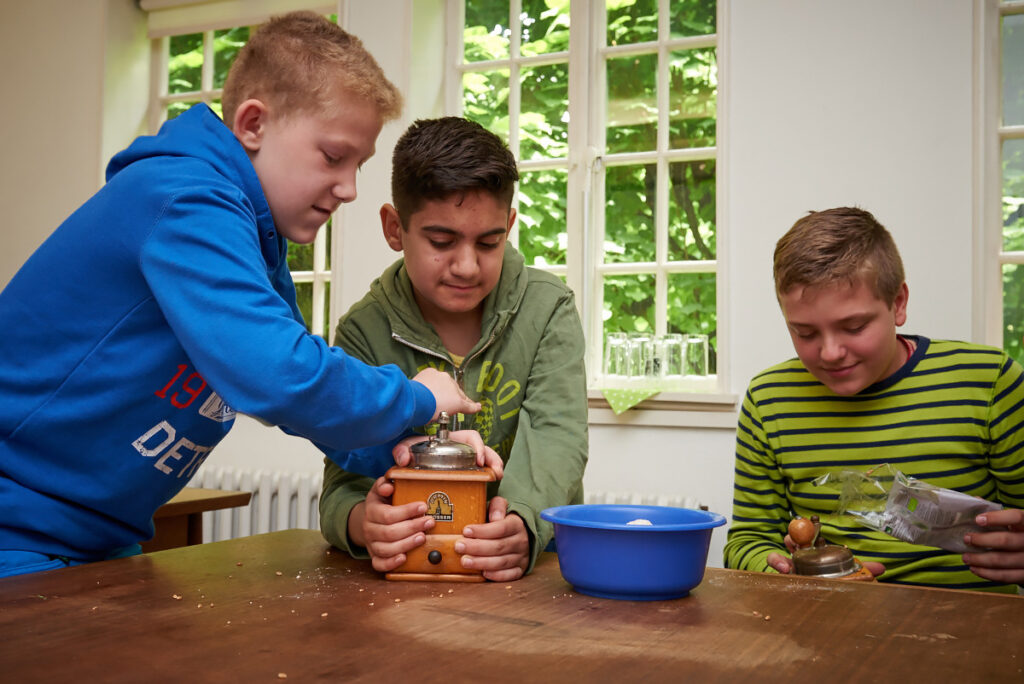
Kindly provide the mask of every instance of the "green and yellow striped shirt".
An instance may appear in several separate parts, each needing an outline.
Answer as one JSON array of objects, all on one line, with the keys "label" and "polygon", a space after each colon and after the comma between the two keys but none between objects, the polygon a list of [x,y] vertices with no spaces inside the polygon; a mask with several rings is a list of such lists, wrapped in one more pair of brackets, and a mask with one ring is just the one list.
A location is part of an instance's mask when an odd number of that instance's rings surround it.
[{"label": "green and yellow striped shirt", "polygon": [[783,541],[791,517],[819,515],[825,540],[849,547],[860,560],[883,562],[887,571],[879,580],[901,584],[1014,592],[1017,588],[988,581],[970,572],[959,554],[907,543],[873,530],[838,512],[839,485],[816,486],[813,481],[825,474],[866,470],[884,464],[935,486],[957,490],[1016,508],[1024,508],[1024,370],[999,349],[970,344],[917,337],[917,350],[897,373],[851,397],[837,396],[813,377],[796,358],[768,369],[752,379],[738,420],[733,515],[725,551],[725,567],[771,572],[766,560],[769,552],[787,553]]}]

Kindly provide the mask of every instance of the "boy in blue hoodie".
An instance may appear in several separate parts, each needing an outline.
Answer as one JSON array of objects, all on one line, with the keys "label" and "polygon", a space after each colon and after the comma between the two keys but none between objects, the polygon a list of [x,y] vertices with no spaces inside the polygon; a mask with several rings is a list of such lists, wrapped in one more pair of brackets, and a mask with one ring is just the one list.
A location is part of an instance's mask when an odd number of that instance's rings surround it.
[{"label": "boy in blue hoodie", "polygon": [[201,104],[164,125],[157,136],[140,138],[109,162],[106,185],[72,215],[35,252],[0,295],[0,517],[0,577],[137,553],[137,542],[152,537],[154,511],[181,489],[231,427],[237,410],[309,439],[330,455],[373,444],[393,443],[444,410],[453,413],[479,410],[446,374],[430,369],[409,380],[397,367],[371,368],[306,331],[286,262],[287,242],[309,243],[339,204],[356,199],[356,171],[372,154],[383,123],[399,115],[402,98],[360,41],[311,11],[274,18],[256,33],[232,66],[223,94],[223,121]]}]

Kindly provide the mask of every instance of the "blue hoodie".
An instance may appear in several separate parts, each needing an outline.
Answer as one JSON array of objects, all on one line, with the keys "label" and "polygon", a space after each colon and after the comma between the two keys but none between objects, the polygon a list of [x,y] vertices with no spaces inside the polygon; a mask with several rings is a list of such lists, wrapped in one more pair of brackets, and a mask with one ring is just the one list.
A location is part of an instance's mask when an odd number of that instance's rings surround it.
[{"label": "blue hoodie", "polygon": [[430,420],[436,406],[431,392],[393,366],[377,368],[359,362],[305,330],[286,261],[287,244],[276,230],[258,178],[248,156],[226,125],[206,105],[199,105],[164,125],[157,136],[141,137],[109,162],[106,185],[63,223],[30,258],[0,295],[0,550],[25,550],[89,561],[153,536],[152,514],[184,486],[215,445],[229,432],[237,410],[311,439],[329,454],[389,441]]}]

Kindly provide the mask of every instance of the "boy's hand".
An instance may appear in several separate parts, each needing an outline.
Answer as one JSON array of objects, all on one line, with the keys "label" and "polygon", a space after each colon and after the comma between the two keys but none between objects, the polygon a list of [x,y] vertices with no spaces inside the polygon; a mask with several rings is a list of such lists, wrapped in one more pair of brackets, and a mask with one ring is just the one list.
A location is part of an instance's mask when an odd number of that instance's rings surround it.
[{"label": "boy's hand", "polygon": [[468,525],[463,531],[464,539],[455,542],[455,551],[463,555],[461,561],[463,567],[482,570],[485,578],[492,581],[511,581],[521,578],[529,565],[529,538],[524,521],[516,514],[506,515],[507,501],[502,497],[495,497],[489,504],[488,523]]},{"label": "boy's hand", "polygon": [[446,411],[449,415],[466,414],[474,414],[480,411],[482,405],[467,398],[465,394],[452,377],[434,368],[426,368],[411,379],[420,383],[428,388],[435,397],[436,405],[432,420],[436,420],[441,411]]},{"label": "boy's hand", "polygon": [[[767,557],[767,564],[781,574],[788,574],[793,573],[794,567],[791,558],[780,553],[772,552]],[[881,576],[885,572],[885,568],[883,564],[876,562],[863,562],[863,566],[875,577]],[[790,553],[796,550],[796,545],[788,533],[784,540],[786,546]]]},{"label": "boy's hand", "polygon": [[[484,444],[482,438],[476,430],[462,430],[450,432],[449,437],[452,441],[461,442],[473,447],[476,452],[478,466],[490,466],[494,471],[499,481],[503,475],[503,464],[499,455],[491,448]],[[427,440],[427,436],[417,435],[402,440],[394,447],[392,453],[397,465],[404,467],[411,463],[412,457],[411,446],[416,443]]]},{"label": "boy's hand", "polygon": [[426,515],[426,502],[413,502],[400,506],[391,506],[390,501],[394,491],[394,485],[381,476],[374,484],[368,493],[365,503],[357,504],[349,515],[348,529],[351,542],[366,548],[370,555],[373,568],[380,572],[389,572],[397,568],[405,562],[407,552],[425,543],[425,533],[434,527],[435,521],[433,517]]},{"label": "boy's hand", "polygon": [[1013,509],[1003,509],[978,515],[974,521],[981,527],[1000,527],[997,531],[965,534],[964,542],[989,550],[963,554],[963,560],[974,574],[986,579],[1011,584],[1024,584],[1024,511]]}]

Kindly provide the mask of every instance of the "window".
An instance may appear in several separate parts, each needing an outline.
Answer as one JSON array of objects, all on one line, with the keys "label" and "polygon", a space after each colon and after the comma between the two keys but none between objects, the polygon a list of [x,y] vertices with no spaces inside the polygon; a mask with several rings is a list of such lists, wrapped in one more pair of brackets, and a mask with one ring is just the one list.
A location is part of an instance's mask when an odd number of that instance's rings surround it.
[{"label": "window", "polygon": [[[247,24],[187,33],[175,33],[173,28],[167,30],[168,35],[153,38],[153,72],[149,127],[151,133],[156,133],[162,123],[177,116],[199,102],[208,104],[218,115],[222,114],[220,100],[225,79],[237,53],[246,42],[255,26]],[[333,327],[329,315],[331,273],[330,264],[332,220],[328,220],[313,244],[302,245],[289,243],[288,262],[296,290],[298,304],[309,331],[326,339]],[[301,3],[291,2],[281,10],[302,8]],[[223,24],[226,20],[219,16],[212,25]],[[316,3],[310,3],[310,9],[324,9]],[[330,14],[332,21],[337,21],[337,15]],[[277,12],[267,11],[265,17]]]},{"label": "window", "polygon": [[1006,2],[999,6],[999,51],[998,104],[996,108],[999,118],[997,132],[1001,208],[999,214],[999,262],[1002,290],[1002,347],[1015,359],[1024,363],[1024,230],[1024,5]]},{"label": "window", "polygon": [[450,4],[451,39],[461,46],[447,106],[505,137],[520,163],[521,177],[517,199],[518,229],[512,238],[530,265],[561,275],[579,296],[588,340],[588,372],[594,379],[600,370],[602,341],[609,332],[705,334],[709,340],[709,379],[699,389],[717,389],[717,280],[716,163],[718,74],[715,0],[608,0],[604,3],[560,0],[454,0]]}]

